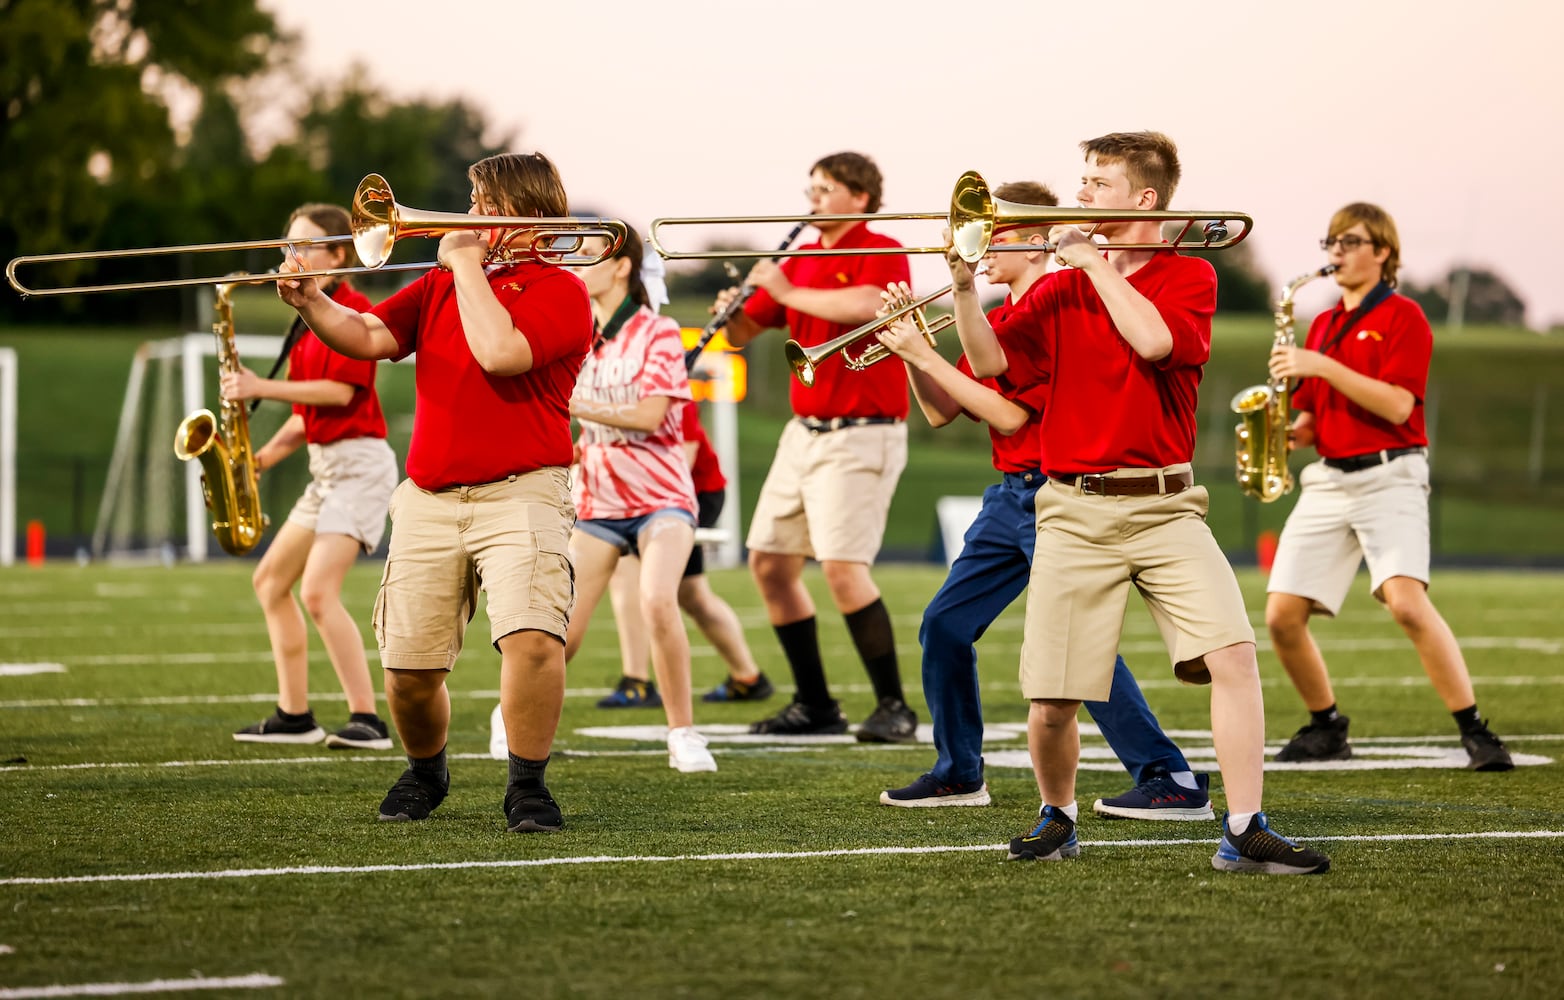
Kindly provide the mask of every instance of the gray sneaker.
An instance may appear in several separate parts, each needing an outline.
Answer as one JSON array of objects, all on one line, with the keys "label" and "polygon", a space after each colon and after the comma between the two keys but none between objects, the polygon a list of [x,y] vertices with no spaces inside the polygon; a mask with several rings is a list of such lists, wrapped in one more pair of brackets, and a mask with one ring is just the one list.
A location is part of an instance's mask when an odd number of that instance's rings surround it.
[{"label": "gray sneaker", "polygon": [[376,716],[354,714],[344,727],[326,737],[324,746],[334,749],[354,749],[387,750],[393,748],[387,725]]},{"label": "gray sneaker", "polygon": [[240,742],[287,744],[313,744],[321,742],[325,737],[325,732],[308,712],[295,721],[284,720],[276,711],[269,717],[233,733],[233,740]]},{"label": "gray sneaker", "polygon": [[884,698],[870,715],[858,728],[855,734],[858,742],[905,743],[915,743],[918,720],[915,714],[901,699]]},{"label": "gray sneaker", "polygon": [[1343,715],[1327,723],[1310,723],[1298,730],[1290,740],[1276,755],[1275,759],[1280,762],[1329,761],[1346,760],[1352,757],[1351,745],[1348,741],[1349,718]]}]

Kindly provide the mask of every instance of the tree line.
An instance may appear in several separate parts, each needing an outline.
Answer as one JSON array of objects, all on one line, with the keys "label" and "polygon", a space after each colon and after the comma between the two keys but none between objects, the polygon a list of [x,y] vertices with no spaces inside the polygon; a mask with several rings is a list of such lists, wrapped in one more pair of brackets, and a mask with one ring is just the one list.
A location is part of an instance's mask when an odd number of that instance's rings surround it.
[{"label": "tree line", "polygon": [[[0,0],[0,207],[0,261],[19,255],[261,239],[278,233],[292,208],[307,201],[345,202],[361,177],[373,170],[389,178],[402,204],[448,210],[467,205],[466,165],[480,158],[515,148],[516,133],[497,133],[478,108],[464,101],[389,100],[363,67],[345,67],[339,78],[308,84],[297,96],[299,43],[253,0],[198,4],[182,0]],[[23,300],[8,291],[0,296],[0,318],[33,322],[193,323],[195,293],[159,292]],[[90,269],[86,265],[28,270],[22,280],[31,284],[140,280],[275,267],[277,251],[174,260],[138,259]],[[1525,305],[1496,274],[1455,271],[1433,286],[1404,288],[1438,321],[1445,319],[1454,297],[1467,323],[1519,324]],[[1228,251],[1204,254],[1218,271],[1219,309],[1225,312],[1269,312],[1276,293],[1246,243]],[[714,260],[696,271],[671,271],[670,287],[676,294],[709,295],[733,282]],[[253,148],[253,122],[280,114],[288,118],[280,139],[263,151]],[[175,127],[178,110],[196,108],[186,127]]]}]

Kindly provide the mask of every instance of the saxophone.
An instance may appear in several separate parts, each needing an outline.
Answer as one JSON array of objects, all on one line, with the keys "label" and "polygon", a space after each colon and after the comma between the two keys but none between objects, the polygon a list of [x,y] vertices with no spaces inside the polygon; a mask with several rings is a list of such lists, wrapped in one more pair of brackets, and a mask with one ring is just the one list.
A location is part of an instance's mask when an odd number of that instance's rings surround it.
[{"label": "saxophone", "polygon": [[[1291,380],[1274,378],[1266,383],[1250,386],[1237,393],[1231,403],[1231,410],[1241,418],[1236,428],[1236,475],[1241,492],[1269,504],[1292,490],[1294,483],[1288,464],[1288,435],[1290,424]],[[1285,288],[1274,312],[1276,330],[1272,346],[1292,346],[1294,342],[1293,300],[1297,291],[1308,282],[1333,273],[1336,266],[1329,265],[1294,278]]]},{"label": "saxophone", "polygon": [[[195,410],[182,421],[175,434],[174,452],[181,461],[199,459],[203,468],[201,480],[206,506],[213,513],[213,529],[222,548],[234,556],[244,556],[257,546],[269,521],[260,508],[255,460],[250,440],[248,410],[242,401],[221,399],[221,425],[209,409]],[[218,343],[218,363],[220,373],[237,372],[240,362],[235,342],[231,297],[234,283],[216,284],[214,335]]]}]

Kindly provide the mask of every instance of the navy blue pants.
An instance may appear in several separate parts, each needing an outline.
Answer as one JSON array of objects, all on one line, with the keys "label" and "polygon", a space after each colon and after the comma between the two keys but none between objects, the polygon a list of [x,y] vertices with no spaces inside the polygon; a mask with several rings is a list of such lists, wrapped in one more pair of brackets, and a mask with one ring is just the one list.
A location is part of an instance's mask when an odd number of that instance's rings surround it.
[{"label": "navy blue pants", "polygon": [[[973,782],[981,779],[983,725],[975,643],[1028,584],[1036,539],[1034,497],[1045,478],[1039,472],[1005,474],[1003,482],[986,488],[980,511],[964,537],[964,547],[942,586],[925,610],[920,632],[923,691],[931,716],[938,759],[931,773],[941,783]],[[1108,702],[1084,702],[1088,712],[1137,785],[1154,766],[1180,772],[1191,769],[1179,749],[1162,730],[1122,657],[1117,658]]]}]

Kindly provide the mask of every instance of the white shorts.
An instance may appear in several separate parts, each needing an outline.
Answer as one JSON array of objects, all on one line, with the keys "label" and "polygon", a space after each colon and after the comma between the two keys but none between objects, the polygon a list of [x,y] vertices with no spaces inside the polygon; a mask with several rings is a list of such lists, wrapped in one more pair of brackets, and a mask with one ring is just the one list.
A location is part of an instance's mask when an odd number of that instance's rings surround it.
[{"label": "white shorts", "polygon": [[398,482],[397,457],[383,438],[359,437],[318,445],[308,444],[309,464],[312,480],[291,511],[287,521],[318,534],[341,534],[357,540],[365,553],[372,553],[379,545],[384,533],[390,497]]},{"label": "white shorts", "polygon": [[1367,469],[1350,472],[1336,469],[1317,461],[1305,467],[1298,478],[1302,493],[1281,534],[1266,592],[1290,594],[1311,600],[1317,612],[1333,616],[1340,610],[1361,562],[1367,560],[1374,596],[1383,601],[1381,589],[1386,579],[1402,576],[1428,583],[1430,558],[1428,502],[1429,464],[1425,454],[1409,454]]}]

